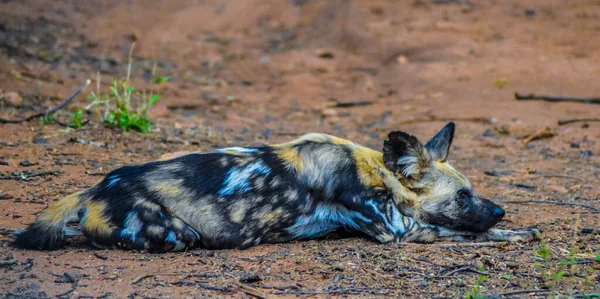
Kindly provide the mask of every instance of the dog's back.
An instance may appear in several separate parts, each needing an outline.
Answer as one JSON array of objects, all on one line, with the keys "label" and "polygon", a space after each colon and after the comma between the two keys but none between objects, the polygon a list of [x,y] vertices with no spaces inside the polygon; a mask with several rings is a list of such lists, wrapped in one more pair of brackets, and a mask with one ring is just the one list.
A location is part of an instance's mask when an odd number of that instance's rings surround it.
[{"label": "dog's back", "polygon": [[[318,237],[341,227],[352,229],[369,220],[363,215],[346,209],[357,194],[364,195],[383,185],[376,170],[383,165],[381,153],[329,135],[310,134],[288,143],[270,146],[242,148],[227,148],[205,153],[193,153],[143,164],[125,167],[112,171],[99,183],[90,189],[65,198],[41,213],[35,223],[17,237],[16,244],[25,248],[50,249],[62,246],[66,237],[82,233],[96,246],[160,251],[179,250],[200,245],[206,248],[244,248],[252,245]],[[68,223],[78,223],[78,229],[69,228]]]}]

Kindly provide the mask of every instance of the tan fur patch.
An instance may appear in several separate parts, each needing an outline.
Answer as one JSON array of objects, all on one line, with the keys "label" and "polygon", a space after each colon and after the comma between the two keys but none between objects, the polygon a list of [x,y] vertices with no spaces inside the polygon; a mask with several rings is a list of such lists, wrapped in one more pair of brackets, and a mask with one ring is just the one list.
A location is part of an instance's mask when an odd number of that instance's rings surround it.
[{"label": "tan fur patch", "polygon": [[246,213],[247,209],[247,205],[245,200],[238,200],[233,203],[231,207],[231,211],[229,216],[231,221],[235,223],[240,223],[244,220]]},{"label": "tan fur patch", "polygon": [[303,166],[302,159],[298,151],[293,148],[280,148],[275,151],[278,157],[282,160],[286,162],[297,171],[300,172],[303,170]]},{"label": "tan fur patch", "polygon": [[80,200],[79,196],[82,192],[78,192],[63,198],[56,203],[45,210],[40,214],[39,220],[45,222],[58,222],[62,220],[72,213],[75,208],[79,205]]},{"label": "tan fur patch", "polygon": [[403,205],[408,203],[409,205],[413,206],[417,204],[419,196],[415,193],[411,191],[405,186],[401,184],[397,177],[390,171],[386,168],[380,169],[380,176],[385,185],[388,189],[392,191],[395,200],[397,205]]},{"label": "tan fur patch", "polygon": [[192,153],[193,152],[187,151],[179,151],[181,152],[168,153],[161,155],[158,161],[163,161],[170,160],[176,158]]},{"label": "tan fur patch", "polygon": [[316,133],[309,133],[287,143],[273,145],[273,147],[286,147],[288,148],[301,143],[308,141],[323,143],[330,143],[340,145],[355,144],[348,140],[344,139],[334,136],[326,134]]},{"label": "tan fur patch", "polygon": [[280,208],[279,208],[273,211],[272,206],[268,205],[262,207],[260,211],[257,213],[256,218],[258,218],[260,227],[263,227],[267,225],[273,224],[278,222],[283,212],[284,211]]},{"label": "tan fur patch", "polygon": [[361,181],[365,186],[382,187],[385,185],[379,173],[379,169],[385,168],[383,160],[383,153],[361,146],[358,146],[353,149],[353,155],[356,165],[359,177]]},{"label": "tan fur patch", "polygon": [[95,235],[108,236],[112,232],[112,228],[109,223],[108,219],[105,217],[104,212],[105,207],[103,203],[90,201],[88,200],[84,205],[87,207],[86,220],[83,224],[83,230],[87,233]]},{"label": "tan fur patch", "polygon": [[458,181],[460,185],[470,185],[466,177],[459,172],[446,162],[440,162],[437,161],[433,162],[434,167],[438,169],[438,170],[446,175],[455,177]]},{"label": "tan fur patch", "polygon": [[172,179],[164,181],[155,184],[149,183],[150,189],[159,194],[160,196],[168,198],[176,198],[182,196],[184,187],[182,185],[182,180],[180,179],[178,180]]}]

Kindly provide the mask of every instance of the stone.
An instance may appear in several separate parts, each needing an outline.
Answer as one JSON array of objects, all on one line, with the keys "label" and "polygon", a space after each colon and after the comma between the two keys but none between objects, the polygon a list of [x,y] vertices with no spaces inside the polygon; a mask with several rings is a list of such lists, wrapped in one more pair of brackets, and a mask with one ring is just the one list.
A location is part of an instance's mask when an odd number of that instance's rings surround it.
[{"label": "stone", "polygon": [[22,99],[20,95],[16,92],[8,92],[4,94],[3,99],[5,102],[12,106],[20,106],[22,103]]}]

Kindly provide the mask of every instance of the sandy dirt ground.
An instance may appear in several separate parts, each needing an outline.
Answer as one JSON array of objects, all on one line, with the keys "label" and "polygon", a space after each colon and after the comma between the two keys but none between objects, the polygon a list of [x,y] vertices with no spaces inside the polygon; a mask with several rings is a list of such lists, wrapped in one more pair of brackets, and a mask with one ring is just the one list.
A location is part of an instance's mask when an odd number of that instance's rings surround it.
[{"label": "sandy dirt ground", "polygon": [[[262,0],[80,1],[0,0],[0,118],[18,118],[55,105],[83,82],[101,72],[101,90],[106,91],[112,77],[125,77],[129,49],[134,41],[132,83],[139,89],[149,88],[148,79],[156,63],[155,75],[170,76],[170,81],[155,88],[163,97],[152,112],[154,127],[150,133],[121,132],[101,124],[96,112],[85,116],[90,122],[81,129],[69,130],[56,123],[43,125],[39,119],[19,124],[0,124],[0,292],[4,298],[69,298],[330,297],[466,298],[469,294],[499,299],[504,292],[517,291],[508,297],[542,297],[600,293],[599,229],[600,123],[592,121],[558,125],[559,120],[600,117],[600,106],[594,104],[515,100],[515,92],[587,98],[600,96],[600,3],[596,0],[483,0],[464,5],[460,1],[304,0],[274,1]],[[152,160],[168,152],[284,142],[308,132],[331,133],[379,150],[388,132],[401,129],[426,140],[451,119],[458,125],[450,160],[469,177],[479,194],[502,204],[508,213],[499,228],[539,227],[545,241],[489,247],[445,246],[411,244],[379,244],[360,238],[329,238],[324,240],[255,246],[247,250],[210,251],[201,249],[169,254],[97,250],[76,239],[67,248],[47,252],[18,250],[9,245],[15,229],[24,229],[40,210],[68,194],[95,184],[106,172],[124,165]],[[87,104],[86,96],[96,88],[94,83],[68,107],[56,114],[58,119],[68,123],[71,113]],[[368,105],[353,107],[331,107],[338,103],[366,101]],[[575,203],[582,206],[546,204],[542,201]],[[532,200],[543,203],[506,203]]]}]

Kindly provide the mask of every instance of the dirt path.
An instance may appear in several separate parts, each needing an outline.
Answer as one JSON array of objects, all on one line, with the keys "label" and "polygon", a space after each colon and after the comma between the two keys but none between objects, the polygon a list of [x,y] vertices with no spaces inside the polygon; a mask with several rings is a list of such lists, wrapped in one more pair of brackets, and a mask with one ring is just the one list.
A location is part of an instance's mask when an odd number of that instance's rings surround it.
[{"label": "dirt path", "polygon": [[[514,100],[513,92],[585,97],[600,97],[600,4],[596,1],[529,0],[525,1],[476,1],[467,8],[453,1],[360,1],[356,0],[234,1],[75,1],[0,1],[0,117],[18,117],[36,112],[34,107],[50,107],[100,70],[104,89],[113,76],[124,77],[129,48],[135,40],[133,83],[143,89],[155,62],[157,75],[172,77],[160,90],[163,98],[154,111],[156,123],[150,134],[125,133],[99,125],[96,117],[83,129],[67,130],[57,124],[43,125],[37,121],[21,124],[0,124],[0,260],[13,254],[17,261],[0,262],[0,291],[8,298],[44,298],[64,293],[71,298],[183,297],[300,296],[391,296],[405,298],[458,298],[471,293],[496,294],[512,290],[535,290],[539,292],[514,294],[519,297],[600,293],[599,240],[589,229],[600,229],[599,214],[581,207],[540,204],[504,204],[508,215],[499,227],[510,228],[536,226],[544,231],[545,244],[513,244],[497,247],[439,247],[428,245],[381,245],[360,239],[328,240],[259,246],[243,251],[195,251],[161,255],[133,252],[95,250],[79,241],[62,250],[44,252],[16,250],[8,245],[13,229],[23,229],[41,209],[65,195],[94,184],[102,174],[123,165],[151,160],[165,153],[183,150],[208,150],[219,146],[283,142],[308,132],[328,132],[379,149],[389,130],[404,130],[426,140],[449,120],[457,121],[458,130],[451,156],[452,163],[469,177],[480,195],[499,201],[545,200],[583,204],[600,208],[600,142],[600,122],[557,125],[557,120],[600,117],[600,105]],[[87,101],[81,96],[58,117],[63,120]],[[370,105],[346,108],[331,108],[335,102],[369,101]],[[525,142],[548,128],[553,137]],[[551,252],[545,260],[533,252],[540,246]],[[576,261],[565,258],[572,249]]]}]

